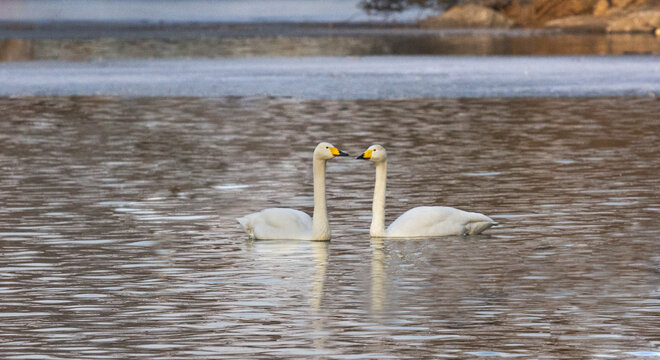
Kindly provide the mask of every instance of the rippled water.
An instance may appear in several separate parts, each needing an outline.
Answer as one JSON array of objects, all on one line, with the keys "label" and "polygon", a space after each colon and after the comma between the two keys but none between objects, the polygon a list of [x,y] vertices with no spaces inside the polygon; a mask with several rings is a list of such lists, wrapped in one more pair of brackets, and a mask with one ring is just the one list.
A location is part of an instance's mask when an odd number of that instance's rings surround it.
[{"label": "rippled water", "polygon": [[[660,104],[658,100],[628,98],[352,100],[305,101],[277,98],[169,98],[35,97],[0,99],[3,119],[0,123],[0,295],[0,335],[4,359],[135,358],[332,358],[343,359],[511,357],[536,358],[634,358],[660,355],[660,267],[658,175],[660,168]],[[441,204],[483,212],[502,223],[482,236],[410,240],[370,240],[368,231],[374,171],[371,164],[343,157],[328,163],[328,201],[333,238],[331,242],[249,241],[233,218],[267,207],[283,206],[312,211],[311,150],[319,140],[327,140],[355,155],[375,141],[386,145],[390,153],[387,221],[414,205]]]}]

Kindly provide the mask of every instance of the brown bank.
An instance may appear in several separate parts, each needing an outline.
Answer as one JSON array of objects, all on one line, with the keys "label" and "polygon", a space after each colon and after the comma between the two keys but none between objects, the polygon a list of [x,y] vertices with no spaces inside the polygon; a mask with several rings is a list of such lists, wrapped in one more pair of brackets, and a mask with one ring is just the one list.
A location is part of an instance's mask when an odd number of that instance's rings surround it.
[{"label": "brown bank", "polygon": [[543,28],[558,28],[575,31],[604,32],[653,33],[660,36],[660,0],[486,0],[474,4],[458,5],[451,8],[442,14],[419,21],[420,26],[426,28],[509,28],[514,27]]}]

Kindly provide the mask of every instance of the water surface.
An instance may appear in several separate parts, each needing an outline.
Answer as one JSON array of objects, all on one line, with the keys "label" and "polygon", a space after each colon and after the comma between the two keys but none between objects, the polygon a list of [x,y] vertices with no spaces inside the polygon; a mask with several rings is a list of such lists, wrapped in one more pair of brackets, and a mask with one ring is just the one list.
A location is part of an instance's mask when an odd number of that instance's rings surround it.
[{"label": "water surface", "polygon": [[[642,358],[659,356],[660,267],[658,175],[660,168],[660,102],[647,98],[535,98],[360,100],[302,100],[279,98],[188,98],[16,97],[0,99],[3,119],[0,123],[0,296],[0,334],[3,358],[249,358],[272,359],[311,358],[349,359],[372,358]],[[233,218],[267,207],[283,206],[312,211],[311,150],[319,140],[327,140],[356,156],[374,141],[385,145],[390,153],[387,222],[414,205],[442,204],[482,212],[502,223],[482,236],[410,240],[371,240],[368,235],[374,168],[367,162],[342,157],[328,162],[328,202],[333,238],[332,242],[248,241]]]}]

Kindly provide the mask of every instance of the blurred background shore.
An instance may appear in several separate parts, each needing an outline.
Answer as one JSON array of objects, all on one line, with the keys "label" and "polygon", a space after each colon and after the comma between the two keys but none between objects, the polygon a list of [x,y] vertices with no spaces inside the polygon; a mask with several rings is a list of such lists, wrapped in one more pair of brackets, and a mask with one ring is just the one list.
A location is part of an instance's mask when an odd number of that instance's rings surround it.
[{"label": "blurred background shore", "polygon": [[[392,11],[398,1],[370,1],[344,0],[328,2],[310,0],[260,1],[161,1],[10,1],[0,2],[0,61],[58,60],[83,61],[104,59],[197,57],[201,58],[265,56],[337,56],[404,55],[523,55],[660,54],[660,39],[651,31],[609,33],[588,28],[554,26],[550,15],[545,16],[552,27],[540,22],[509,21],[506,27],[492,21],[472,22],[468,19],[490,19],[479,12],[484,9],[509,9],[513,3],[494,2],[465,2],[452,7],[453,2],[407,2]],[[467,20],[462,21],[453,14],[465,4],[482,9],[465,15]],[[587,6],[583,4],[570,14],[596,10],[596,3]],[[633,7],[634,0],[621,9],[651,9],[651,5]],[[555,14],[567,14],[557,9],[563,1],[556,1],[552,8]],[[530,9],[526,12],[539,17],[543,9]],[[615,12],[618,2],[613,2],[611,12]],[[585,3],[592,0],[574,0]]]}]

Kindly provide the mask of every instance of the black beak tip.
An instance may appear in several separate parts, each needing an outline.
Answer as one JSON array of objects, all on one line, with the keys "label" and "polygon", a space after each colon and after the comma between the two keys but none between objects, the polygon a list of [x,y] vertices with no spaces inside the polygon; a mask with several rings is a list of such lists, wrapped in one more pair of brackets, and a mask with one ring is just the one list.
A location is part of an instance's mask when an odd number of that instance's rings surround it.
[{"label": "black beak tip", "polygon": [[349,154],[340,150],[339,153],[338,157],[339,156],[350,156]]},{"label": "black beak tip", "polygon": [[358,159],[364,159],[364,154],[362,154],[357,157],[355,158]]}]

